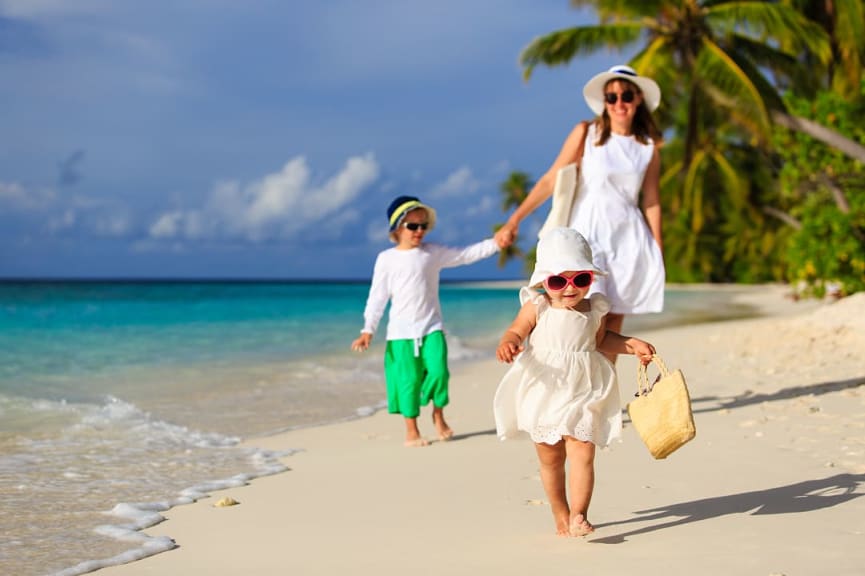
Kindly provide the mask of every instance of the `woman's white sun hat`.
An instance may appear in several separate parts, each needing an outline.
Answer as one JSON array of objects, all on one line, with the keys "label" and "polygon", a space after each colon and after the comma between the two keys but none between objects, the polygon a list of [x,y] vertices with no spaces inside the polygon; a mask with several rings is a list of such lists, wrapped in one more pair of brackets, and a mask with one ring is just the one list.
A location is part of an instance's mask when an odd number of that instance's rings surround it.
[{"label": "woman's white sun hat", "polygon": [[599,116],[603,113],[605,106],[604,88],[610,80],[620,79],[630,82],[639,87],[646,105],[651,112],[657,109],[661,100],[661,92],[657,83],[650,78],[638,75],[634,69],[625,65],[617,65],[604,72],[597,74],[587,82],[583,89],[584,98],[592,111]]},{"label": "woman's white sun hat", "polygon": [[540,287],[547,277],[569,271],[592,271],[598,275],[604,276],[607,274],[594,265],[591,247],[584,237],[572,228],[559,227],[551,229],[542,235],[537,246],[535,267],[528,286],[532,288]]}]

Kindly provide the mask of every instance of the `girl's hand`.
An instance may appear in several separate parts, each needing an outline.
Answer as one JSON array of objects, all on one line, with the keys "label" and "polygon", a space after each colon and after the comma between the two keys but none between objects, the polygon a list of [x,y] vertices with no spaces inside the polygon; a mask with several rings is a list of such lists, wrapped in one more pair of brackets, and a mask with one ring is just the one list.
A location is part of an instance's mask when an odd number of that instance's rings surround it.
[{"label": "girl's hand", "polygon": [[628,351],[636,356],[639,361],[644,365],[648,365],[650,363],[655,352],[655,348],[649,343],[636,338],[629,338],[626,344]]},{"label": "girl's hand", "polygon": [[523,351],[524,347],[522,344],[515,344],[512,342],[501,342],[496,351],[496,355],[498,360],[505,363],[511,363],[516,356]]},{"label": "girl's hand", "polygon": [[365,351],[369,348],[372,338],[372,334],[366,333],[362,333],[359,337],[352,342],[351,346],[351,350],[361,352]]}]

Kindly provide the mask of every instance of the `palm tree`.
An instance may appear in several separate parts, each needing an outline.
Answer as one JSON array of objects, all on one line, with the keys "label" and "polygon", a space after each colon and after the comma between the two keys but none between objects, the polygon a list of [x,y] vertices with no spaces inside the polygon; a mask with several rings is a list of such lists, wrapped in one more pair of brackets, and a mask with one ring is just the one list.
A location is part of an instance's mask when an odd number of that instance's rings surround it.
[{"label": "palm tree", "polygon": [[860,83],[862,78],[862,67],[865,62],[865,7],[862,0],[794,0],[793,5],[808,18],[820,25],[829,38],[832,54],[824,84],[849,101],[853,101],[861,97]]},{"label": "palm tree", "polygon": [[[519,171],[512,171],[504,182],[499,186],[503,196],[502,211],[509,212],[511,208],[518,207],[526,197],[534,184],[529,174]],[[500,251],[498,259],[498,267],[504,267],[509,260],[522,257],[526,254],[515,243],[510,246]],[[502,224],[498,224],[494,226],[494,232],[501,228]]]},{"label": "palm tree", "polygon": [[507,212],[512,208],[518,207],[526,197],[534,184],[529,174],[519,171],[512,171],[504,182],[501,183],[500,189],[504,196],[502,210]]},{"label": "palm tree", "polygon": [[[863,98],[860,86],[863,75],[862,67],[865,62],[865,7],[862,0],[793,0],[797,9],[823,29],[829,39],[832,55],[826,68],[826,75],[820,87],[830,89],[851,103]],[[865,164],[865,147],[817,123],[800,116],[787,115],[779,111],[772,111],[775,123],[790,129],[806,134]],[[811,69],[812,59],[806,53],[803,60]],[[809,69],[809,77],[816,78]],[[814,96],[806,92],[805,96]],[[799,82],[802,87],[806,82]]]}]

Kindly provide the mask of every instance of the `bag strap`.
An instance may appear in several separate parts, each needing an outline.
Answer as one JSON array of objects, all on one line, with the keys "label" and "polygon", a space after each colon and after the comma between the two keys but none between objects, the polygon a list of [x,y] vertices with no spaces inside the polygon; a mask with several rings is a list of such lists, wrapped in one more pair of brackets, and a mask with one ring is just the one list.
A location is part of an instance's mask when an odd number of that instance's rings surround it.
[{"label": "bag strap", "polygon": [[[649,393],[651,390],[654,384],[650,385],[648,381],[647,366],[641,363],[638,368],[637,380],[638,388],[637,392],[634,396],[641,396]],[[665,377],[670,374],[662,358],[656,354],[652,356],[652,361],[657,367],[660,373],[659,379]]]},{"label": "bag strap", "polygon": [[580,124],[584,126],[584,131],[577,150],[577,157],[575,162],[578,172],[581,167],[581,163],[583,156],[585,148],[585,144],[588,132],[590,127],[588,121],[582,121]]}]

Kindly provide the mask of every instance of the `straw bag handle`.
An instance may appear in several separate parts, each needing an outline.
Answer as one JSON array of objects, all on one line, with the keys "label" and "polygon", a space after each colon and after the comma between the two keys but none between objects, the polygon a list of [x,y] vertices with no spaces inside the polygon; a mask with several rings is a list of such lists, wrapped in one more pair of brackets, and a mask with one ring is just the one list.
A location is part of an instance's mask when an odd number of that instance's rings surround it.
[{"label": "straw bag handle", "polygon": [[[650,385],[648,381],[647,366],[641,363],[638,369],[637,379],[638,389],[635,395],[638,397],[647,394],[651,391],[654,384]],[[658,379],[668,376],[669,372],[663,360],[656,353],[652,357],[652,362],[658,367],[660,374]]]}]

